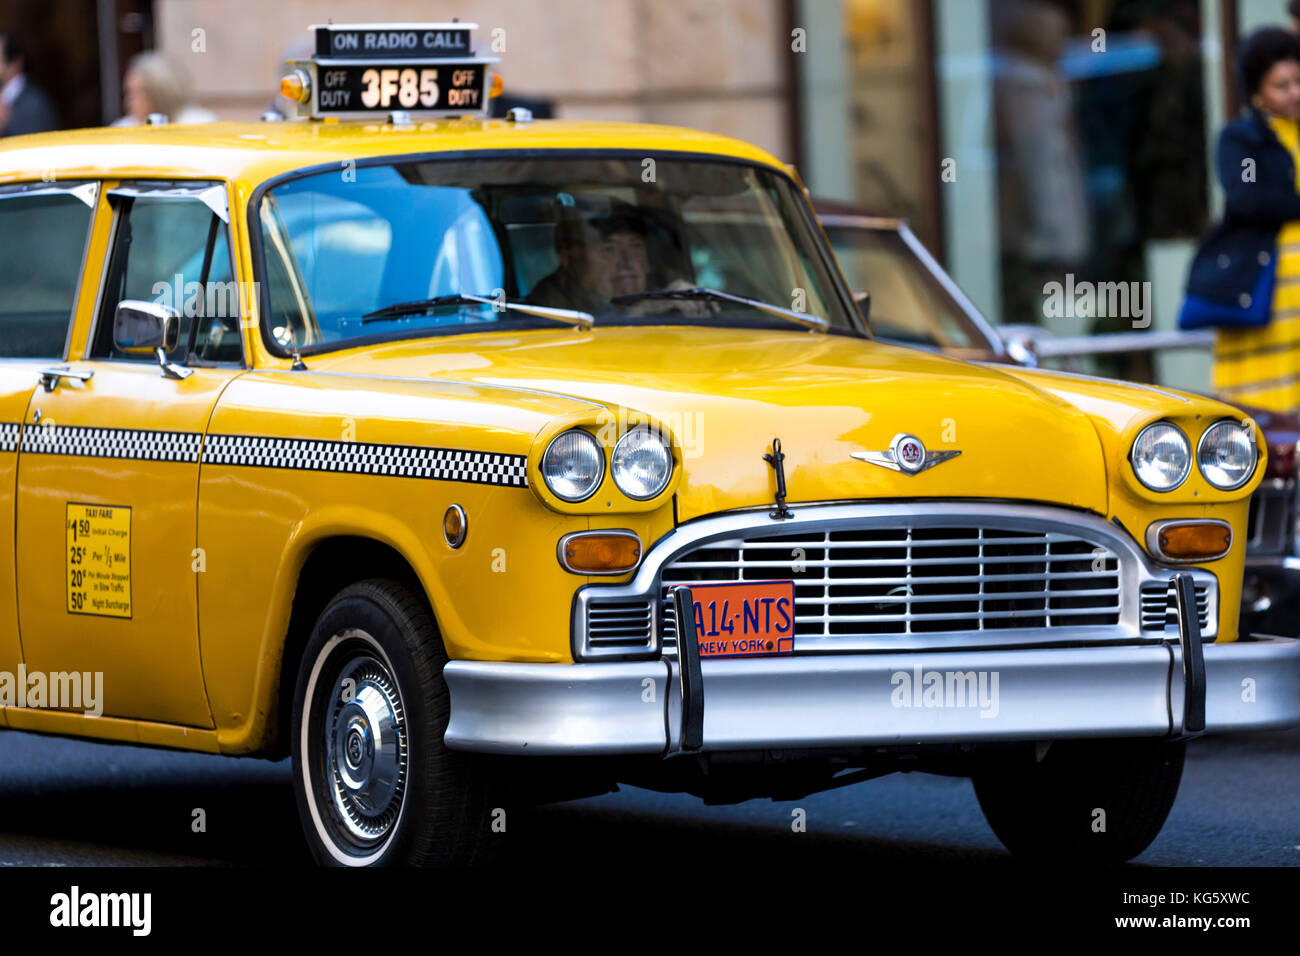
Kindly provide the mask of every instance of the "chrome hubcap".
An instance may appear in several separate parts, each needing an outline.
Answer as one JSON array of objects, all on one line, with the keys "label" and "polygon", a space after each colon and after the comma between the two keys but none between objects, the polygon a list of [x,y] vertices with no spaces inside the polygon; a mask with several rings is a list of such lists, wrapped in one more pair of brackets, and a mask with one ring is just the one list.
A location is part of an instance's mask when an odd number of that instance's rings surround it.
[{"label": "chrome hubcap", "polygon": [[335,810],[349,838],[361,845],[375,844],[385,838],[398,817],[406,780],[408,756],[404,713],[395,682],[383,663],[367,654],[351,658],[342,668],[334,684],[324,726],[324,751]]}]

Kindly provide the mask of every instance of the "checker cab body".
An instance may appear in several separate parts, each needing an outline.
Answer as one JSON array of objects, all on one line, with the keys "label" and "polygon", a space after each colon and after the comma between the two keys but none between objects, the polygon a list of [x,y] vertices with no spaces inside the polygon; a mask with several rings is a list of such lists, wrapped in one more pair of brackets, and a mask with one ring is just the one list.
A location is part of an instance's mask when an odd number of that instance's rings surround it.
[{"label": "checker cab body", "polygon": [[[102,714],[64,706],[0,706],[5,727],[228,754],[291,757],[305,834],[319,861],[346,865],[471,859],[493,840],[492,809],[514,800],[582,796],[626,781],[725,801],[813,792],[904,765],[975,775],[989,819],[1011,848],[1118,860],[1138,853],[1157,831],[1177,789],[1184,740],[1203,731],[1283,726],[1300,719],[1300,661],[1294,643],[1236,632],[1246,510],[1264,452],[1234,409],[1202,397],[1047,373],[983,367],[875,342],[790,171],[760,148],[682,128],[566,122],[399,118],[75,131],[5,141],[0,171],[0,671],[103,674]],[[1100,805],[1124,807],[1101,840],[1075,811]]]}]

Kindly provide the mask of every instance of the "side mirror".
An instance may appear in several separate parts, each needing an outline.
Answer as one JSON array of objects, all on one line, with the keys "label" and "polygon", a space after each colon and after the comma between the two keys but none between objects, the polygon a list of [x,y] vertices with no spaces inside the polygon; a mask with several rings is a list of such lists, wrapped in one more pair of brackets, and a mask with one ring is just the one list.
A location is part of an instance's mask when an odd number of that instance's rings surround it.
[{"label": "side mirror", "polygon": [[860,314],[864,321],[868,321],[869,317],[871,297],[870,292],[865,290],[853,290],[852,296]]},{"label": "side mirror", "polygon": [[113,330],[114,344],[117,350],[133,355],[154,355],[160,347],[166,353],[175,348],[179,339],[179,313],[173,308],[155,303],[137,300],[122,300],[118,305],[115,313]]},{"label": "side mirror", "polygon": [[1029,335],[1013,333],[1004,337],[1004,343],[1008,356],[1018,364],[1025,367],[1034,368],[1039,367],[1039,358],[1036,351],[1034,339]]}]

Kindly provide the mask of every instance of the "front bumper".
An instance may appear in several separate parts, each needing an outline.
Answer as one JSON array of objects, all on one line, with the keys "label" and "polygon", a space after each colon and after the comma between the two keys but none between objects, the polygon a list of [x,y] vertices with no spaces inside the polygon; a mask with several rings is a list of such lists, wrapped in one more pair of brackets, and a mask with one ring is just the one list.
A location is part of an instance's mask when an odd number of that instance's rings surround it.
[{"label": "front bumper", "polygon": [[[902,745],[1075,738],[1079,737],[1182,736],[1187,685],[1179,643],[1138,645],[824,655],[701,661],[704,706],[701,751]],[[451,720],[444,740],[449,748],[503,754],[568,755],[669,754],[683,751],[681,683],[678,660],[563,665],[464,661],[449,662],[444,672],[451,694]],[[1205,728],[1208,733],[1276,729],[1300,724],[1300,639],[1268,638],[1202,646],[1205,669]]]}]

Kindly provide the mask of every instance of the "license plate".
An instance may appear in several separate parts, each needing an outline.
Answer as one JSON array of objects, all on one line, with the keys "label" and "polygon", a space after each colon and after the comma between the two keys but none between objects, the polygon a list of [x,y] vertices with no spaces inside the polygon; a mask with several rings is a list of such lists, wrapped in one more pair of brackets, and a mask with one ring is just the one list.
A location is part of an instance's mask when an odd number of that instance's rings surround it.
[{"label": "license plate", "polygon": [[793,580],[720,584],[692,585],[696,634],[701,659],[712,658],[780,655],[793,653],[795,612]]}]

